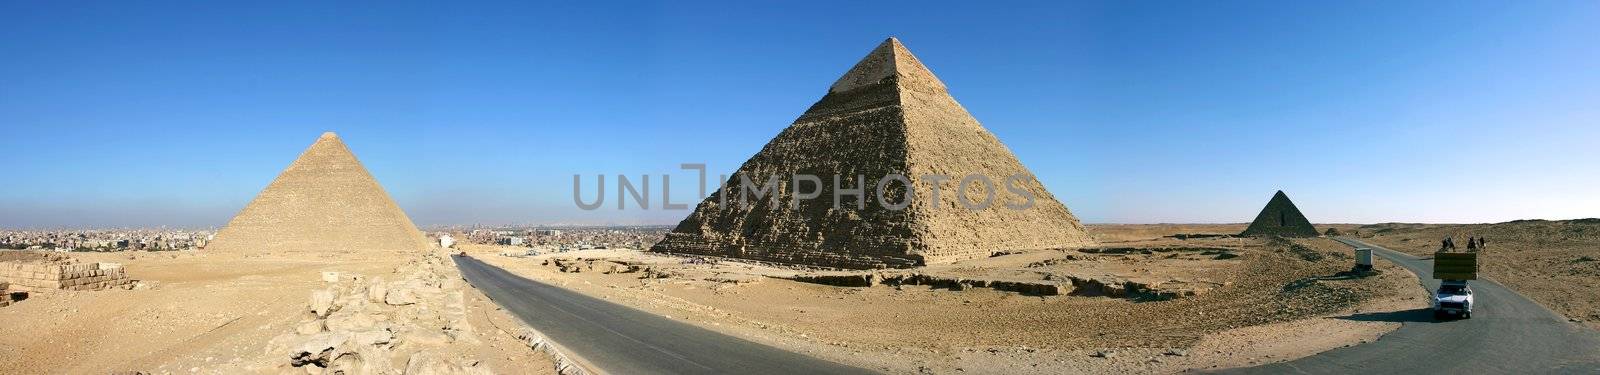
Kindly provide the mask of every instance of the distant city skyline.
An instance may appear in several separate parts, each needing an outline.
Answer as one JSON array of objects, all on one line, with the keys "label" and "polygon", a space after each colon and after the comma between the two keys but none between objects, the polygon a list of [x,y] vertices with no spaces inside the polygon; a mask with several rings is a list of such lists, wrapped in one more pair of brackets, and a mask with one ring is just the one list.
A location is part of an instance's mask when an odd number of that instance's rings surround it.
[{"label": "distant city skyline", "polygon": [[479,4],[468,10],[407,2],[379,6],[307,3],[265,4],[0,3],[0,131],[0,164],[8,177],[0,192],[0,228],[221,227],[324,131],[335,131],[418,226],[461,224],[675,225],[689,210],[580,210],[572,201],[572,176],[672,175],[674,203],[695,204],[694,173],[678,169],[681,163],[705,163],[709,175],[730,174],[826,92],[829,85],[885,37],[896,36],[941,79],[960,102],[1085,223],[1247,223],[1281,189],[1313,223],[1470,223],[1600,216],[1600,45],[1600,2],[1501,3],[1470,1],[1445,4],[1368,2],[1330,4],[1073,2],[990,9],[974,3],[922,3],[914,13],[899,3],[715,4]]}]

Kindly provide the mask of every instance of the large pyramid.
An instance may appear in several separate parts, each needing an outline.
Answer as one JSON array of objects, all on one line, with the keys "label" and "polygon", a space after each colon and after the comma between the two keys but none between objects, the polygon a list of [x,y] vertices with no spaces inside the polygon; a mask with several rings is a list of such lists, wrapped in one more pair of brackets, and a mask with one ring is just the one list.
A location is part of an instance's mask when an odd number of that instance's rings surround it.
[{"label": "large pyramid", "polygon": [[1283,191],[1279,190],[1271,199],[1245,231],[1240,236],[1254,236],[1275,235],[1289,237],[1314,237],[1320,235],[1309,221],[1298,209]]},{"label": "large pyramid", "polygon": [[[651,251],[733,257],[785,263],[850,268],[908,267],[985,257],[1003,251],[1080,247],[1094,244],[1080,223],[1065,206],[1058,202],[995,136],[984,129],[947,91],[943,83],[897,40],[889,37],[830,87],[828,93],[729,177],[726,187],[704,201]],[[902,210],[890,210],[875,198],[878,179],[896,173],[911,178],[916,197]],[[970,210],[957,201],[958,183],[967,175],[983,175],[994,181],[995,203],[986,209]],[[773,175],[779,176],[779,201],[776,207],[768,200],[739,201],[741,175],[760,185]],[[865,207],[859,209],[853,196],[844,196],[840,209],[834,209],[834,176],[840,176],[842,191],[861,186],[856,176],[866,176]],[[802,193],[820,188],[820,196],[793,206],[794,174],[819,175],[822,184],[800,183]],[[1022,195],[1010,194],[1004,181],[1011,175],[1026,177],[1012,188],[1030,192],[1036,201],[1029,209],[1007,209],[1002,202],[1023,203]],[[888,203],[903,204],[904,184],[889,181]],[[970,203],[983,201],[984,189],[976,182],[968,193]],[[932,200],[934,181],[925,175],[951,176],[940,184],[938,201]],[[723,194],[735,194],[723,204]]]},{"label": "large pyramid", "polygon": [[371,256],[429,249],[429,242],[334,133],[326,132],[308,148],[224,227],[206,248],[207,251],[244,253],[253,255],[274,254],[300,254],[310,258],[329,258],[349,256]]}]

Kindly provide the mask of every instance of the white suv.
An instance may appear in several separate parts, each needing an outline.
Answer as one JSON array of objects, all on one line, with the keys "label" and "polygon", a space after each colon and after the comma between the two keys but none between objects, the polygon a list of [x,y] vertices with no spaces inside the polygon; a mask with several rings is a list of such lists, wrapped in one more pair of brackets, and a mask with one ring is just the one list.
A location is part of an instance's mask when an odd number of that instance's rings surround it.
[{"label": "white suv", "polygon": [[1474,300],[1472,291],[1465,281],[1453,280],[1447,280],[1442,282],[1440,287],[1436,293],[1432,305],[1436,319],[1449,315],[1459,316],[1464,319],[1470,319]]}]

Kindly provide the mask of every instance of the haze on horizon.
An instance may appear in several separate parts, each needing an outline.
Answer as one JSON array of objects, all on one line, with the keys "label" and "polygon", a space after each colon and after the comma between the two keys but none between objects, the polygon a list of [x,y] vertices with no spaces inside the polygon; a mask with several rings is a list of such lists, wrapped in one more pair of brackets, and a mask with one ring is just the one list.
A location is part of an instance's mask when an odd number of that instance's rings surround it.
[{"label": "haze on horizon", "polygon": [[[9,177],[0,192],[0,228],[83,227],[221,227],[323,131],[336,131],[417,224],[676,224],[689,210],[659,210],[659,185],[650,210],[615,210],[615,175],[672,174],[674,203],[695,204],[694,173],[678,169],[679,163],[706,163],[711,174],[729,174],[826,92],[828,86],[885,36],[896,35],[949,86],[951,93],[1085,223],[1247,223],[1280,188],[1316,223],[1471,222],[1600,217],[1600,67],[1600,4],[1457,2],[1442,8],[1374,2],[1331,4],[1182,4],[1070,3],[997,10],[966,3],[812,3],[774,8],[738,2],[664,6],[650,3],[593,5],[483,4],[468,10],[417,4],[370,6],[315,4],[63,4],[0,2],[0,127],[0,162]],[[570,193],[573,174],[609,176],[607,208],[593,212],[577,210]],[[916,17],[876,18],[915,5]]]}]

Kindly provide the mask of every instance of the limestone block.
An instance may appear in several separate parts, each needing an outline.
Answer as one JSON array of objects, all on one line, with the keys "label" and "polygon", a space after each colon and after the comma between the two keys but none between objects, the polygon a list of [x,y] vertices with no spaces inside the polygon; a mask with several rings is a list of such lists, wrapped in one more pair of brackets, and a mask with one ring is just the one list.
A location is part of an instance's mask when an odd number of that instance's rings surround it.
[{"label": "limestone block", "polygon": [[309,311],[313,313],[318,317],[327,317],[334,309],[334,302],[336,295],[334,291],[330,289],[316,291],[311,294],[309,306]]}]

